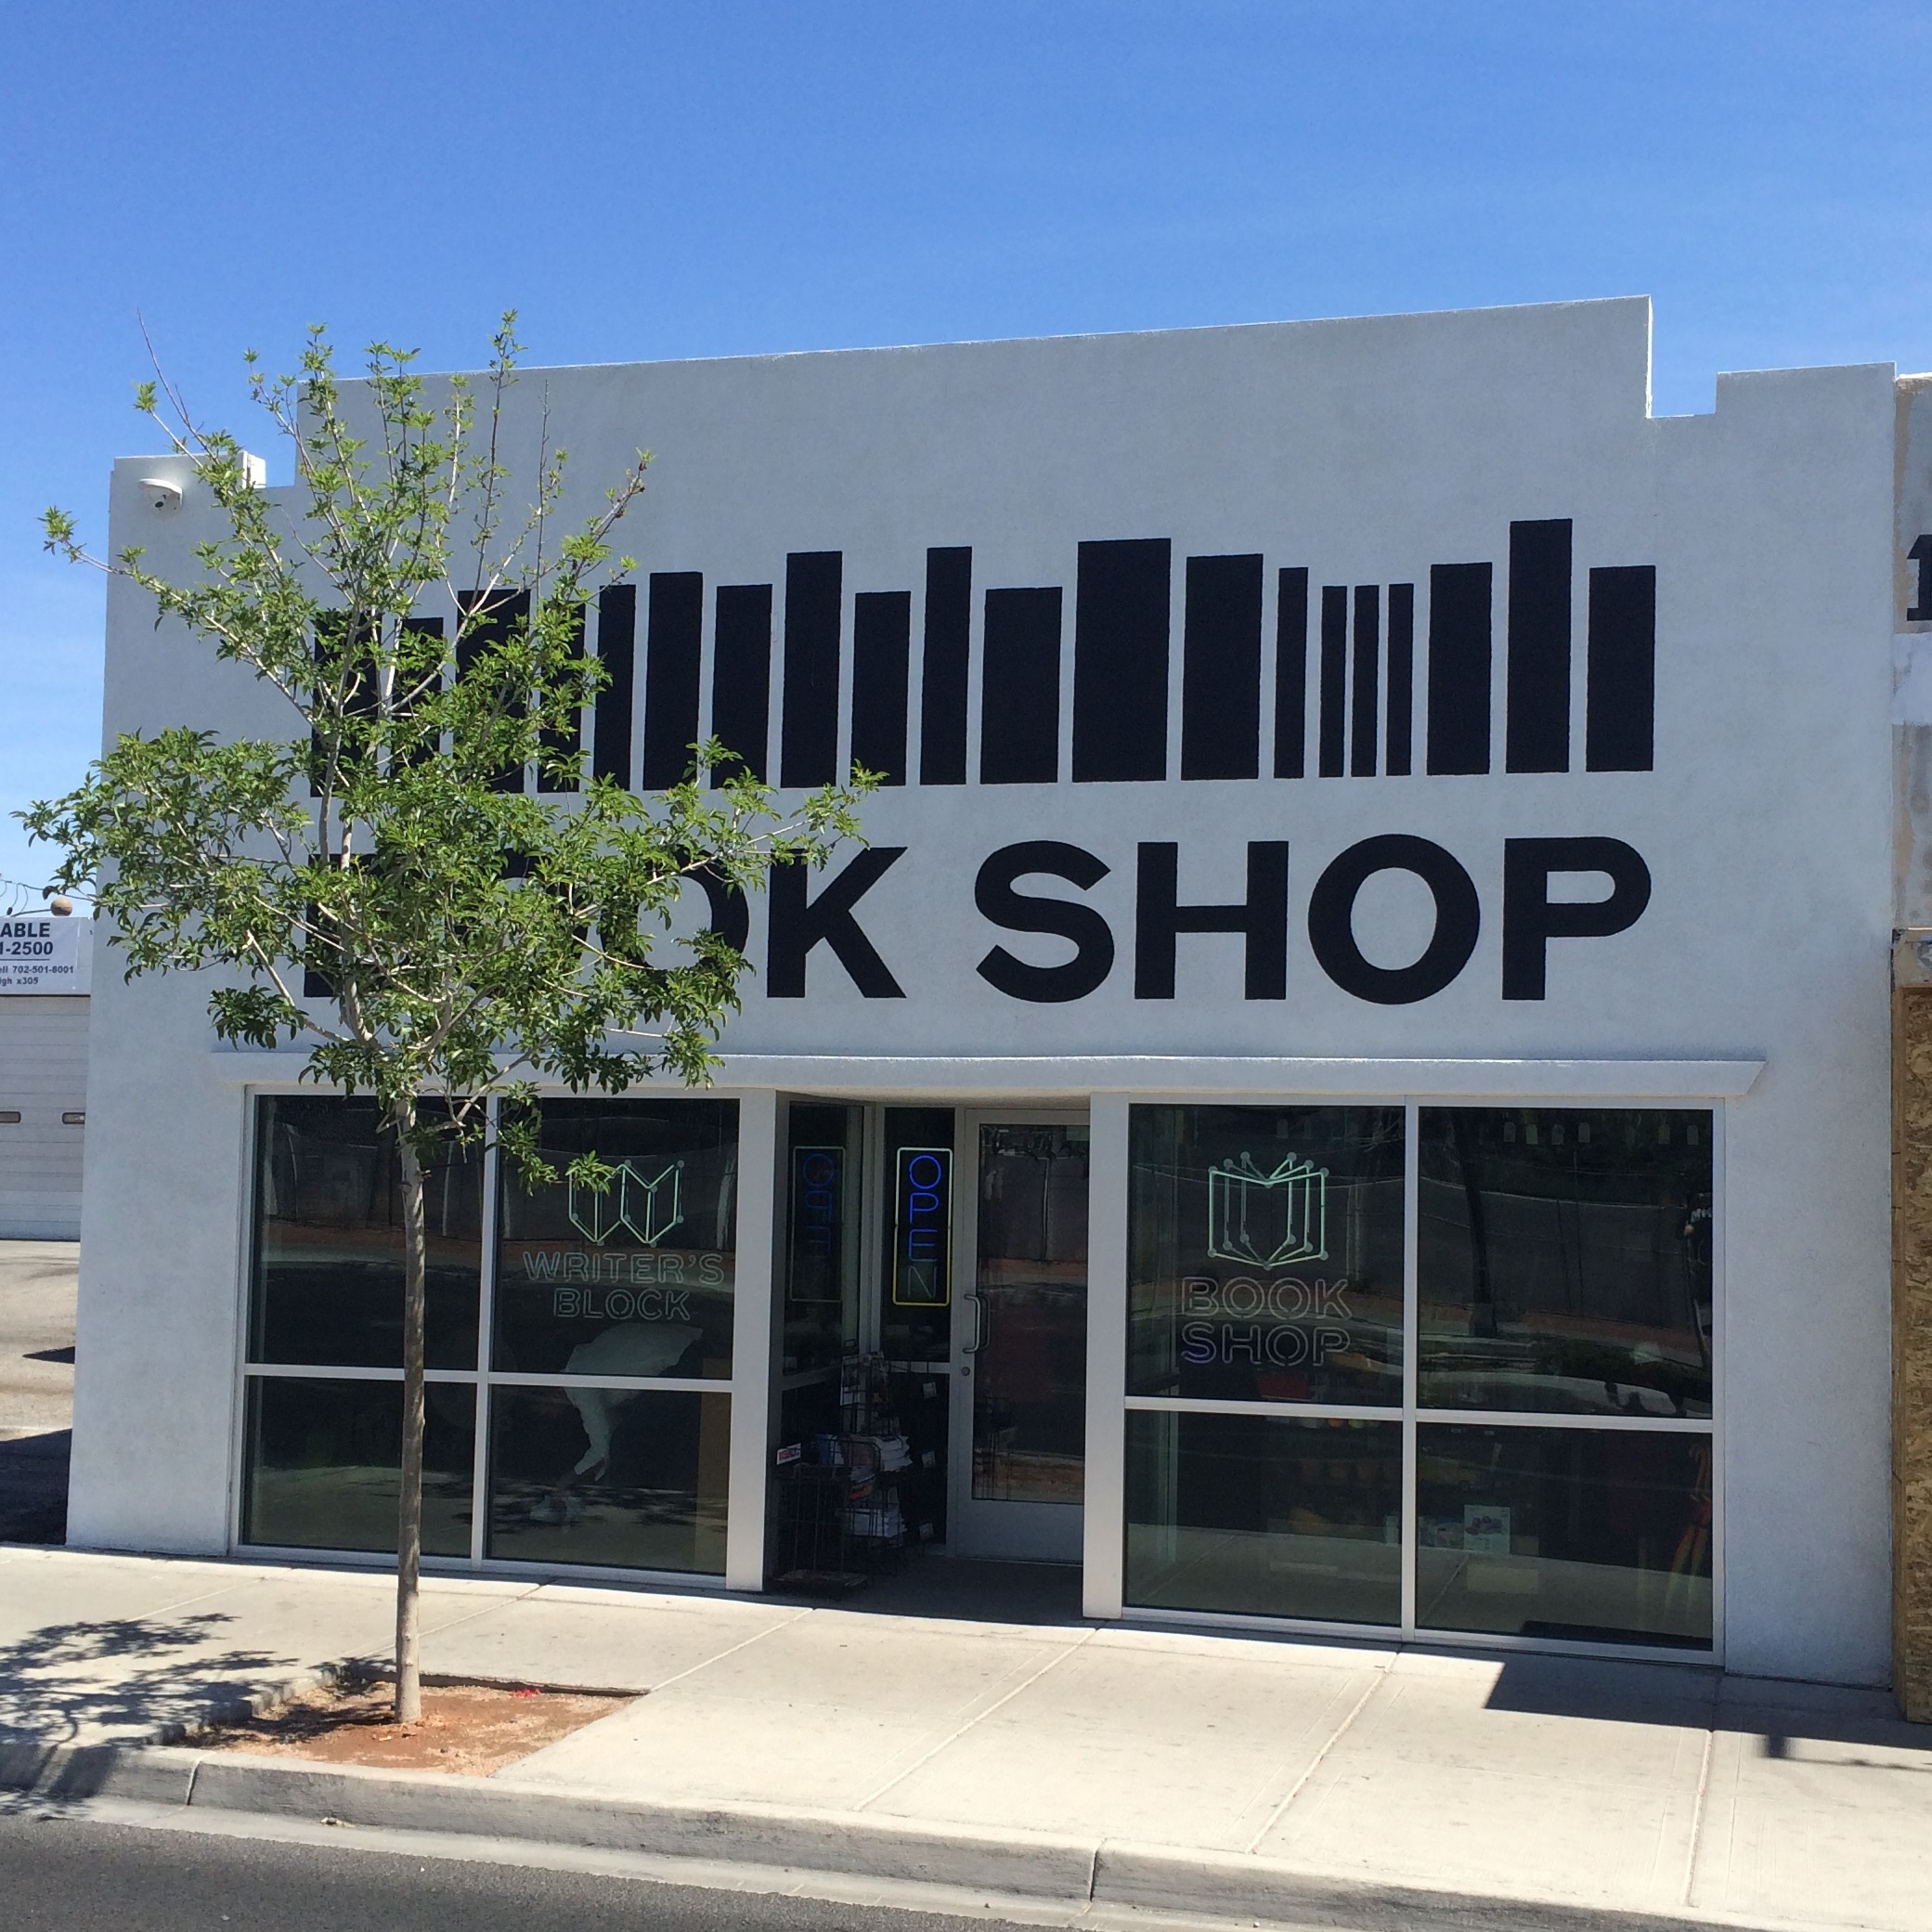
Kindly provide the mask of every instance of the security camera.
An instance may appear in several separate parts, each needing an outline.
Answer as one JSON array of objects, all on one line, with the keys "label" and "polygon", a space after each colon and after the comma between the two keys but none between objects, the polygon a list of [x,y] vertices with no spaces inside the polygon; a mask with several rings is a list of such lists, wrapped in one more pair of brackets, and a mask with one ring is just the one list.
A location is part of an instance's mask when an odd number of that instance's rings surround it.
[{"label": "security camera", "polygon": [[178,486],[163,479],[148,478],[140,480],[139,486],[151,509],[158,514],[168,515],[179,510],[183,500],[182,491]]}]

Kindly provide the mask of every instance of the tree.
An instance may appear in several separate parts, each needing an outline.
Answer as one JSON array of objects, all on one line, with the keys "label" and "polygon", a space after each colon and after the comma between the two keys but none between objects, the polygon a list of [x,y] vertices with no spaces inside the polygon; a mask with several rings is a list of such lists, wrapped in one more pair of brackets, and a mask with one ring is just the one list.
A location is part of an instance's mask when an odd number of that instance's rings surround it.
[{"label": "tree", "polygon": [[[209,1010],[220,1039],[257,1047],[307,1042],[305,1079],[374,1096],[400,1148],[406,1283],[395,1705],[400,1722],[421,1717],[417,1621],[424,1412],[425,1167],[490,1135],[530,1182],[556,1180],[537,1138],[536,1082],[613,1094],[658,1070],[703,1083],[718,1031],[738,1003],[745,959],[715,930],[674,938],[672,916],[694,880],[717,901],[762,889],[772,863],[823,864],[840,839],[860,836],[854,808],[871,779],[813,793],[789,814],[716,742],[695,746],[689,778],[648,804],[608,779],[584,779],[578,721],[605,675],[585,650],[586,604],[601,582],[633,569],[610,540],[643,490],[647,453],[608,491],[601,512],[559,533],[567,457],[538,430],[534,501],[512,517],[505,402],[521,354],[511,312],[495,338],[482,401],[461,377],[433,392],[408,351],[372,345],[362,383],[341,386],[324,331],[311,330],[295,374],[271,378],[250,354],[251,392],[293,455],[293,489],[271,492],[233,434],[199,430],[166,381],[140,384],[136,406],[186,458],[218,512],[222,535],[195,548],[200,575],[176,584],[147,568],[140,548],[97,559],[58,508],[44,515],[46,549],[126,578],[153,599],[158,631],[200,642],[274,688],[288,706],[290,738],[228,740],[188,724],[121,738],[72,793],[19,815],[59,853],[51,888],[89,896],[130,977],[213,970]],[[570,1163],[571,1179],[602,1189],[616,1172],[591,1152]]]}]

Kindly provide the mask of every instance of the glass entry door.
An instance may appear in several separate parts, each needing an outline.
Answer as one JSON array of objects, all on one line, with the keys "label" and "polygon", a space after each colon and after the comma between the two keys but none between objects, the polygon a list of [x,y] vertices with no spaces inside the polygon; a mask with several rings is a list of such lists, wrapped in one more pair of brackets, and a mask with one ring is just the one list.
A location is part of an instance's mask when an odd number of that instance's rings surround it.
[{"label": "glass entry door", "polygon": [[1083,1118],[1011,1109],[966,1114],[962,1142],[972,1166],[970,1184],[955,1192],[955,1240],[962,1293],[954,1299],[950,1545],[966,1556],[1078,1562],[1082,1553],[1086,1352],[1089,1139]]}]

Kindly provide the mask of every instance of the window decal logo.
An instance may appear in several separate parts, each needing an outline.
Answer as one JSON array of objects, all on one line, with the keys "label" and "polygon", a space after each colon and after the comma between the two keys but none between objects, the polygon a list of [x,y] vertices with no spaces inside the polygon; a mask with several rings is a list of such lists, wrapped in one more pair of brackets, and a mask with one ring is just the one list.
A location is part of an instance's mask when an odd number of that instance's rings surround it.
[{"label": "window decal logo", "polygon": [[1245,1150],[1238,1160],[1217,1163],[1208,1174],[1208,1252],[1215,1258],[1269,1268],[1304,1260],[1326,1258],[1326,1188],[1329,1173],[1290,1153],[1271,1173],[1264,1173]]},{"label": "window decal logo", "polygon": [[682,1219],[681,1202],[681,1161],[674,1161],[648,1180],[627,1160],[616,1163],[614,1178],[602,1194],[571,1179],[568,1185],[568,1218],[590,1242],[603,1246],[623,1230],[646,1248],[657,1245]]}]

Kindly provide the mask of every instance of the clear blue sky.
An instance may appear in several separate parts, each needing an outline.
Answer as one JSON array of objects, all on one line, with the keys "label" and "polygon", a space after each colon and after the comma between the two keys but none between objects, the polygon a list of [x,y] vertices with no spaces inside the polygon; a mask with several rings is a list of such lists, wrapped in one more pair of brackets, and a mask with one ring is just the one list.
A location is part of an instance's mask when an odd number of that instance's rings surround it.
[{"label": "clear blue sky", "polygon": [[[1342,0],[1315,5],[1101,0],[644,5],[347,4],[17,2],[0,12],[0,815],[71,784],[98,745],[100,587],[40,554],[33,516],[56,499],[101,536],[108,464],[152,442],[127,405],[145,365],[137,312],[198,414],[253,434],[238,374],[244,346],[285,365],[306,322],[326,321],[346,347],[380,333],[421,347],[431,367],[473,366],[499,309],[518,305],[536,361],[580,362],[1247,321],[1648,292],[1655,299],[1658,410],[1708,409],[1716,370],[1864,359],[1931,368],[1932,8],[1920,5],[1526,5]],[[0,875],[41,875],[12,820],[0,817]]]}]

